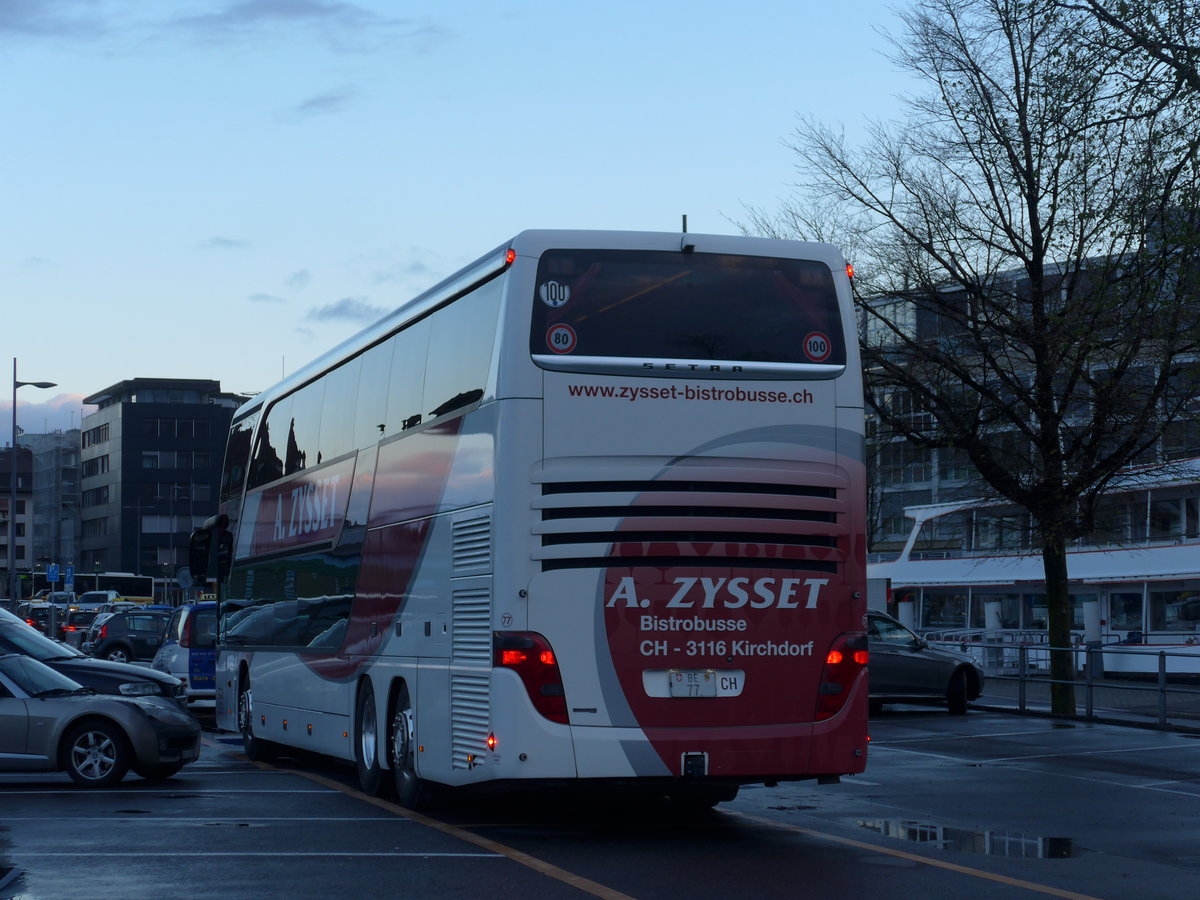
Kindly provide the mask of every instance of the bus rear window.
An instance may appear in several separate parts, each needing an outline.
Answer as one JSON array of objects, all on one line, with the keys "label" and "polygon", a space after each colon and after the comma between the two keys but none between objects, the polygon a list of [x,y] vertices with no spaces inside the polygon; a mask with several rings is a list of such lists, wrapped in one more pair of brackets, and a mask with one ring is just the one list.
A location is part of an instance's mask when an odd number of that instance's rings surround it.
[{"label": "bus rear window", "polygon": [[834,282],[827,264],[810,260],[679,252],[572,249],[547,251],[540,259],[533,303],[530,349],[536,361],[553,368],[572,369],[572,359],[623,358],[651,370],[650,361],[673,360],[758,363],[770,366],[845,366],[846,353]]}]

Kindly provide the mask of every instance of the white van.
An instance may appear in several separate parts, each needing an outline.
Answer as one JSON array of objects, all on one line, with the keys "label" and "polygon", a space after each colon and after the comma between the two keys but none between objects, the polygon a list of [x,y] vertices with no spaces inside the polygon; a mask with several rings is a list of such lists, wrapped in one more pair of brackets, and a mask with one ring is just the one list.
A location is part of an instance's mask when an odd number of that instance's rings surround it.
[{"label": "white van", "polygon": [[217,606],[216,602],[201,602],[176,608],[168,620],[161,643],[152,663],[153,669],[173,675],[184,681],[187,689],[188,706],[190,710],[215,708],[215,675]]}]

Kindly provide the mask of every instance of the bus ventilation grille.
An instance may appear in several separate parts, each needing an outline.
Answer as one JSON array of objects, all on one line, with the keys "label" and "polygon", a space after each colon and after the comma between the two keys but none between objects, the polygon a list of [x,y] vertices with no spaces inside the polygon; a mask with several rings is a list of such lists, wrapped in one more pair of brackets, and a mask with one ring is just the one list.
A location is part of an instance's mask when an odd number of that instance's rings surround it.
[{"label": "bus ventilation grille", "polygon": [[477,515],[455,521],[452,527],[452,562],[454,576],[491,573],[492,540],[491,515]]},{"label": "bus ventilation grille", "polygon": [[559,481],[543,483],[536,503],[541,517],[535,527],[541,548],[535,552],[544,570],[600,567],[731,566],[836,573],[847,556],[849,540],[847,478],[833,470],[801,484],[746,480]]},{"label": "bus ventilation grille", "polygon": [[492,658],[492,642],[490,591],[486,588],[452,590],[452,657],[455,664],[471,665],[479,663],[490,666]]},{"label": "bus ventilation grille", "polygon": [[489,674],[465,674],[451,673],[451,721],[452,769],[471,769],[471,760],[487,753],[487,741],[490,717],[489,702]]}]

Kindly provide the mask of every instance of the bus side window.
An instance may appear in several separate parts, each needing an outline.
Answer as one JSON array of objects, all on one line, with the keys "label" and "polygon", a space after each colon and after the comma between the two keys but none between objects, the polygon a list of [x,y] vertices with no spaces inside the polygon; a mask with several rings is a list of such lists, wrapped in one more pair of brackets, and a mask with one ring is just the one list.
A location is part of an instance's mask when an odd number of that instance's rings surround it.
[{"label": "bus side window", "polygon": [[495,278],[433,315],[425,377],[423,412],[431,418],[447,414],[477,401],[484,395],[491,366],[503,281]]},{"label": "bus side window", "polygon": [[394,422],[390,427],[387,418],[390,374],[396,339],[391,338],[365,351],[361,357],[361,366],[358,380],[359,384],[354,413],[354,446],[361,449],[375,444],[385,434],[397,430]]},{"label": "bus side window", "polygon": [[312,383],[296,392],[293,397],[284,457],[284,471],[286,475],[319,465],[323,459],[319,445],[321,421],[326,383],[323,379]]},{"label": "bus side window", "polygon": [[269,407],[265,414],[265,420],[260,428],[247,488],[252,488],[276,480],[284,475],[284,467],[282,453],[289,426],[291,407],[291,397],[286,397]]},{"label": "bus side window", "polygon": [[360,379],[361,357],[356,357],[331,372],[324,378],[325,387],[320,420],[318,455],[321,460],[327,461],[343,455],[355,447],[354,442],[355,408]]},{"label": "bus side window", "polygon": [[386,423],[386,435],[398,434],[415,415],[420,422],[426,363],[426,348],[431,320],[424,319],[397,334],[389,381]]}]

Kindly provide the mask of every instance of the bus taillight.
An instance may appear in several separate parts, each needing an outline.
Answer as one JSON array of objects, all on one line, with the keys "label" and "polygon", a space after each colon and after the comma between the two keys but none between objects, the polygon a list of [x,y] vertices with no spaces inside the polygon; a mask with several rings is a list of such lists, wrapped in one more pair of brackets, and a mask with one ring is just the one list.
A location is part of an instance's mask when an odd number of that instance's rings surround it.
[{"label": "bus taillight", "polygon": [[866,635],[861,634],[844,634],[838,637],[828,652],[821,676],[814,720],[821,721],[832,717],[841,711],[849,697],[851,687],[861,671],[866,667],[869,658]]},{"label": "bus taillight", "polygon": [[564,690],[560,672],[555,655],[547,640],[542,635],[532,632],[495,632],[494,637],[494,665],[515,671],[521,679],[536,710],[550,720],[566,724],[568,720]]}]

